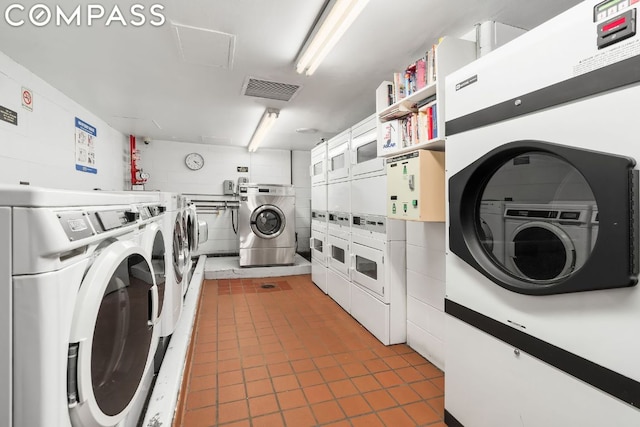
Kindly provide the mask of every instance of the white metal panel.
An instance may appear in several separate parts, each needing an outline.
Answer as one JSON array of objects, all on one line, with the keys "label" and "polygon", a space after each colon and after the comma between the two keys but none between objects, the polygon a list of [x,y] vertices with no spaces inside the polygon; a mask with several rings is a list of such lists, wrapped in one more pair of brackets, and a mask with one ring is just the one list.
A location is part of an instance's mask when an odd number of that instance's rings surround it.
[{"label": "white metal panel", "polygon": [[[499,48],[490,55],[484,56],[446,77],[446,116],[448,121],[496,104],[574,77],[589,63],[602,67],[610,61],[623,59],[629,55],[637,54],[636,37],[616,44],[610,55],[597,49],[597,34],[596,25],[593,21],[593,8],[598,1],[591,0],[583,2]],[[476,75],[478,81],[456,91],[456,85]]]},{"label": "white metal panel", "polygon": [[327,187],[327,210],[337,212],[351,212],[351,183],[347,181],[341,181],[343,182],[330,183]]},{"label": "white metal panel", "polygon": [[311,277],[312,281],[320,290],[326,294],[328,293],[327,286],[327,274],[328,268],[323,264],[315,259],[312,258],[311,263]]},{"label": "white metal panel", "polygon": [[351,314],[357,320],[377,338],[385,345],[395,344],[390,339],[390,307],[364,290],[358,284],[351,284]]},{"label": "white metal panel", "polygon": [[327,291],[328,295],[342,307],[346,312],[350,313],[351,309],[351,292],[350,290],[351,284],[348,279],[347,279],[330,268],[327,271]]},{"label": "white metal panel", "polygon": [[311,161],[310,170],[311,182],[312,186],[326,184],[327,180],[327,143],[323,142],[311,150]]},{"label": "white metal panel", "polygon": [[327,198],[328,196],[328,190],[327,185],[319,185],[311,187],[311,210],[319,210],[324,211],[328,210]]},{"label": "white metal panel", "polygon": [[327,172],[327,183],[344,181],[350,179],[351,173],[350,144],[351,130],[347,130],[328,141],[327,145],[328,149]]},{"label": "white metal panel", "polygon": [[353,179],[370,176],[386,174],[386,171],[383,158],[378,158],[378,144],[377,115],[374,114],[361,122],[352,127],[351,153],[352,167],[351,175]]},{"label": "white metal panel", "polygon": [[360,214],[369,214],[386,216],[386,201],[387,195],[386,191],[387,185],[387,178],[385,174],[371,177],[351,180],[351,198],[352,212]]},{"label": "white metal panel", "polygon": [[529,426],[562,427],[570,426],[593,427],[612,425],[619,427],[635,427],[639,425],[640,415],[637,409],[618,400],[515,348],[448,315],[446,321],[447,337],[446,346],[445,407],[462,425],[478,427],[513,426],[524,425]]},{"label": "white metal panel", "polygon": [[[14,277],[13,284],[14,318],[13,333],[13,382],[14,404],[13,424],[4,424],[10,426],[70,426],[67,398],[66,370],[68,359],[68,346],[73,314],[79,288],[89,263],[86,258],[80,262],[51,273]],[[50,368],[56,366],[57,370]]]}]

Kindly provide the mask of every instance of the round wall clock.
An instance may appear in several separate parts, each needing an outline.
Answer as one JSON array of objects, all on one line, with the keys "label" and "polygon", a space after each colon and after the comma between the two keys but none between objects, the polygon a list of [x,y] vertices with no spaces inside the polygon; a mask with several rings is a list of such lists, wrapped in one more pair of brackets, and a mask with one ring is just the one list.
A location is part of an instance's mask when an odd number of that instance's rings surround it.
[{"label": "round wall clock", "polygon": [[197,170],[201,169],[204,165],[204,159],[202,155],[198,153],[191,153],[186,156],[185,161],[186,166],[191,170]]}]

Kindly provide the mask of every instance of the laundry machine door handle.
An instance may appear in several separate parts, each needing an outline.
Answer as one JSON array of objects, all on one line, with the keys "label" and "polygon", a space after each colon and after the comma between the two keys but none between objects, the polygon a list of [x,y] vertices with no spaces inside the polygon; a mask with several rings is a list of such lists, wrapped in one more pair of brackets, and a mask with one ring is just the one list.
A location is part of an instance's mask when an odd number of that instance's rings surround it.
[{"label": "laundry machine door handle", "polygon": [[509,241],[505,246],[506,255],[511,258],[516,258],[515,251],[515,242],[513,241]]},{"label": "laundry machine door handle", "polygon": [[148,325],[151,329],[155,324],[157,320],[157,311],[159,300],[158,295],[157,286],[154,285],[149,289],[148,294],[149,303],[148,304]]}]

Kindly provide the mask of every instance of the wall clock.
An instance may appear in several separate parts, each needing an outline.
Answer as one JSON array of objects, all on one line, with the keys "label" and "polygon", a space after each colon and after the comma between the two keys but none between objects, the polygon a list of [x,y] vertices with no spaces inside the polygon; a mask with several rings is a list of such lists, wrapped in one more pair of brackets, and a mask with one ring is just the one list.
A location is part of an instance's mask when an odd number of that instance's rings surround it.
[{"label": "wall clock", "polygon": [[204,165],[204,159],[202,155],[198,153],[191,153],[186,156],[185,161],[186,166],[191,170],[197,170],[201,169]]}]

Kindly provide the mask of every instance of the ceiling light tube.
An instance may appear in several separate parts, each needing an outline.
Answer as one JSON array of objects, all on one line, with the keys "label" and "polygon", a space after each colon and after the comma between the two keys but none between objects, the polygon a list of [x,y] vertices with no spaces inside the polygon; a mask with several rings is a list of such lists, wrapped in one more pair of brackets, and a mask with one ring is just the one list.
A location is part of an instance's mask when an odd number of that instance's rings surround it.
[{"label": "ceiling light tube", "polygon": [[335,0],[329,11],[312,32],[312,39],[306,43],[304,48],[298,59],[296,66],[296,71],[301,74],[305,73],[309,75],[313,74],[323,60],[355,20],[367,4],[369,0]]},{"label": "ceiling light tube", "polygon": [[279,110],[275,109],[267,109],[262,116],[258,125],[249,143],[248,148],[248,152],[255,152],[268,132],[275,122],[279,115]]}]

